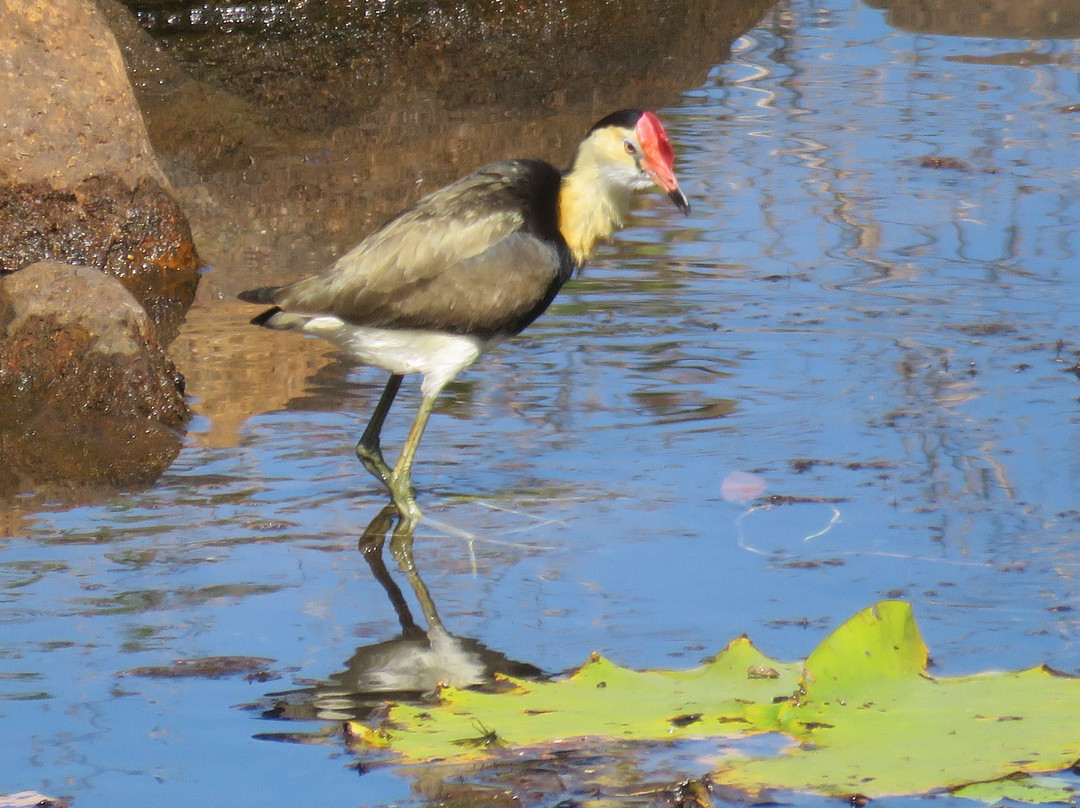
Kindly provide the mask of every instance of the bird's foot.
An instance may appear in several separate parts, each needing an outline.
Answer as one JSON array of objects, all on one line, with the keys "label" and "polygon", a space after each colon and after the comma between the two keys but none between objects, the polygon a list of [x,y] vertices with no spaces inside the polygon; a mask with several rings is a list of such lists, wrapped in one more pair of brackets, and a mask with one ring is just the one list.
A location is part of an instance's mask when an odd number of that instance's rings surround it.
[{"label": "bird's foot", "polygon": [[401,520],[401,524],[413,527],[418,523],[421,517],[421,512],[415,500],[415,493],[409,475],[398,477],[391,473],[387,483],[393,504],[397,507]]},{"label": "bird's foot", "polygon": [[397,528],[411,531],[420,521],[422,514],[414,499],[410,498],[406,501],[400,501],[396,498],[393,498],[393,503],[397,509],[400,517],[400,522]]},{"label": "bird's foot", "polygon": [[367,470],[389,488],[392,475],[392,470],[386,462],[383,456],[378,442],[370,443],[361,440],[356,447],[356,453],[359,459]]},{"label": "bird's foot", "polygon": [[361,440],[356,447],[356,454],[367,470],[384,484],[391,496],[392,503],[397,509],[402,521],[413,526],[419,521],[421,514],[415,500],[415,490],[412,485],[410,475],[404,474],[397,476],[392,468],[385,461],[378,442]]}]

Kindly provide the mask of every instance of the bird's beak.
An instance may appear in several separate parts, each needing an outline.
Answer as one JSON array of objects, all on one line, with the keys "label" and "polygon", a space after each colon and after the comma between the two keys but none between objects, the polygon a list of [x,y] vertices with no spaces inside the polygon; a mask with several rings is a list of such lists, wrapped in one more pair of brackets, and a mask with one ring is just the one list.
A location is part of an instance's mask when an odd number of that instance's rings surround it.
[{"label": "bird's beak", "polygon": [[684,215],[689,216],[691,211],[691,207],[687,198],[680,188],[676,187],[675,189],[668,192],[668,196],[680,211],[682,211]]},{"label": "bird's beak", "polygon": [[690,204],[680,188],[674,172],[674,152],[661,123],[653,112],[642,112],[634,128],[641,146],[643,159],[640,167],[686,216],[690,215]]}]

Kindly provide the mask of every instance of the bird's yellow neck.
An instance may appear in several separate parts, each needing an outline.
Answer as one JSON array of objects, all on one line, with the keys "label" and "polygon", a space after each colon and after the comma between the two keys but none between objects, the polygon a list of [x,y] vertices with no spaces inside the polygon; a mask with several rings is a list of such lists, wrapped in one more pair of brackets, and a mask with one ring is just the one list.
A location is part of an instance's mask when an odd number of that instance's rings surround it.
[{"label": "bird's yellow neck", "polygon": [[563,177],[559,193],[558,210],[559,229],[567,243],[576,262],[581,265],[589,258],[597,241],[607,241],[617,229],[621,228],[629,211],[630,193],[629,189],[613,181],[604,170],[599,148],[594,138],[588,138],[580,145],[572,167]]}]

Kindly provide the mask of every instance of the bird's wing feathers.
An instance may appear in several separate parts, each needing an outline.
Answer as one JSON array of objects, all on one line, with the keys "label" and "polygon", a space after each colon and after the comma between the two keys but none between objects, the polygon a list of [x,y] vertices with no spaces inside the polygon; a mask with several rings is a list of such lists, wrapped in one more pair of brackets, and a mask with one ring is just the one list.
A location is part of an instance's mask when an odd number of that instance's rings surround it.
[{"label": "bird's wing feathers", "polygon": [[311,314],[331,313],[353,324],[379,327],[432,329],[479,335],[517,332],[541,312],[567,277],[569,258],[561,238],[540,238],[535,220],[537,206],[550,205],[553,221],[559,174],[555,169],[537,161],[515,161],[488,166],[428,196],[372,234],[323,273],[282,288],[274,301],[288,311]]}]

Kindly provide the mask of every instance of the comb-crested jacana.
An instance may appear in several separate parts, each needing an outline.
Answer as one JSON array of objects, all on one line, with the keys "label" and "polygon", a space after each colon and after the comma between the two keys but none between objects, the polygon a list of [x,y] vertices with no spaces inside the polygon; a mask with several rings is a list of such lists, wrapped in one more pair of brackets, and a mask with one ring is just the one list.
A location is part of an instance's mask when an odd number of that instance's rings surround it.
[{"label": "comb-crested jacana", "polygon": [[[274,305],[251,321],[256,325],[317,335],[331,341],[363,363],[387,370],[391,375],[355,451],[366,468],[385,484],[403,520],[414,524],[420,515],[410,478],[414,457],[436,398],[447,383],[493,345],[523,330],[547,308],[561,287],[590,256],[596,243],[607,239],[625,222],[632,193],[658,185],[686,215],[691,208],[674,175],[674,152],[662,124],[653,112],[623,109],[596,122],[580,145],[570,168],[562,172],[543,160],[519,159],[490,164],[425,197],[386,223],[321,273],[284,286],[250,290],[239,295],[244,301]],[[393,468],[384,460],[379,439],[383,424],[406,373],[422,374],[420,406]]]}]

